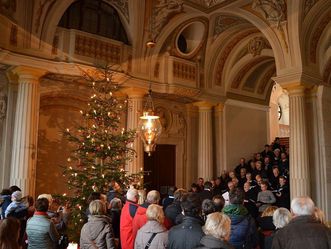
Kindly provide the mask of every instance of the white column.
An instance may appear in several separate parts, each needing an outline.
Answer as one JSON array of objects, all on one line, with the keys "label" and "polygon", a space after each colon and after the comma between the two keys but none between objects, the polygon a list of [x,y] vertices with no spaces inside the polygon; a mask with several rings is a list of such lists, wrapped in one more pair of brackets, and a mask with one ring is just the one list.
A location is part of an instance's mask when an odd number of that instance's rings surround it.
[{"label": "white column", "polygon": [[12,156],[11,165],[10,184],[19,186],[22,190],[24,196],[28,194],[34,196],[35,192],[36,172],[37,146],[38,125],[39,115],[39,103],[40,99],[39,90],[39,78],[46,72],[38,69],[20,66],[14,69],[13,73],[17,74],[18,78],[18,92],[15,117]]},{"label": "white column", "polygon": [[199,136],[198,143],[198,177],[204,177],[205,181],[210,180],[213,176],[213,161],[212,154],[213,156],[212,139],[212,104],[203,101],[194,103],[199,109],[199,131],[198,138]]},{"label": "white column", "polygon": [[[315,87],[310,90],[309,94],[306,99],[307,111],[306,113],[308,122],[307,121],[308,131],[309,159],[310,163],[311,183],[311,196],[315,202],[316,206],[326,211],[328,210],[327,185],[327,177],[326,162],[323,149],[323,145],[325,144],[324,136],[325,138],[324,132],[322,112],[322,102],[320,96],[319,89],[321,90],[322,87]],[[328,216],[328,211],[324,213]]]},{"label": "white column", "polygon": [[306,120],[305,97],[305,90],[304,86],[299,85],[287,89],[289,93],[290,115],[290,180],[291,198],[299,196],[310,196],[311,193],[310,184],[309,159],[308,142]]},{"label": "white column", "polygon": [[223,170],[226,170],[225,161],[225,152],[224,133],[223,135],[224,129],[224,103],[220,103],[215,106],[215,110],[216,136],[216,158],[217,162],[216,167],[217,167],[216,172],[216,176],[220,176]]},{"label": "white column", "polygon": [[[10,167],[12,152],[13,133],[14,121],[16,110],[15,111],[16,106],[17,96],[17,77],[13,75],[10,71],[7,72],[8,84],[6,111],[6,114],[3,125],[2,135],[2,139],[0,143],[2,143],[2,147],[0,150],[0,184],[1,188],[8,188],[10,185]],[[1,123],[1,119],[0,122]]]},{"label": "white column", "polygon": [[[124,90],[128,96],[128,110],[127,125],[127,129],[134,129],[136,130],[138,126],[139,118],[142,114],[143,108],[143,99],[146,92],[145,90],[134,88],[129,88]],[[143,167],[144,154],[143,153],[143,144],[138,134],[136,134],[135,140],[133,144],[133,148],[136,152],[136,156],[132,158],[132,161],[128,161],[126,166],[126,170],[130,173],[136,173],[140,172]]]}]

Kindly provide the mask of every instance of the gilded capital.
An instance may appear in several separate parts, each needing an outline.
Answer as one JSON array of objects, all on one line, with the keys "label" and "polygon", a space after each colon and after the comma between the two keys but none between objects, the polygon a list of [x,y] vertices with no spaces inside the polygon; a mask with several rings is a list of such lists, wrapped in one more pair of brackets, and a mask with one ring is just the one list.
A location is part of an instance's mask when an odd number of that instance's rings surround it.
[{"label": "gilded capital", "polygon": [[218,103],[215,107],[215,111],[218,112],[223,112],[224,108],[224,103]]},{"label": "gilded capital", "polygon": [[121,90],[121,91],[126,94],[127,94],[129,98],[143,98],[147,93],[147,91],[145,89],[133,87],[126,87]]},{"label": "gilded capital", "polygon": [[37,81],[43,76],[47,73],[47,71],[43,69],[25,66],[18,66],[14,68],[10,71],[14,74],[17,75],[18,79],[18,81]]},{"label": "gilded capital", "polygon": [[210,110],[214,105],[212,103],[205,101],[200,101],[193,103],[193,105],[198,107],[200,111],[201,110]]}]

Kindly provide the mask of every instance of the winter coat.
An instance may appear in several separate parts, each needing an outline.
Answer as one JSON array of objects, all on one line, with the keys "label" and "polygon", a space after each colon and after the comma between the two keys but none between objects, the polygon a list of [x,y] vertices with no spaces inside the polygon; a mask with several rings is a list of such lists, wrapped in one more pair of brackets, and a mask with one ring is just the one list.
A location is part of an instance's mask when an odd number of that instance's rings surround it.
[{"label": "winter coat", "polygon": [[27,211],[27,209],[28,209],[26,205],[22,202],[12,201],[14,202],[11,202],[8,206],[5,211],[5,216],[6,218],[11,215],[10,214],[14,212],[16,213],[20,213],[22,211]]},{"label": "winter coat", "polygon": [[191,249],[196,247],[200,245],[200,241],[204,234],[201,227],[203,223],[201,219],[193,217],[185,216],[182,223],[175,226],[170,229],[169,234],[169,244],[168,248],[171,249]]},{"label": "winter coat", "polygon": [[272,249],[321,249],[331,249],[331,230],[324,225],[318,222],[311,216],[297,216],[290,221],[289,224],[284,227],[275,233],[272,243]]},{"label": "winter coat", "polygon": [[136,213],[138,206],[138,204],[131,202],[128,199],[122,209],[120,220],[120,235],[121,247],[124,249],[133,249],[134,245],[133,228],[132,223],[133,225],[133,219]]},{"label": "winter coat", "polygon": [[80,249],[95,249],[96,247],[99,249],[111,249],[115,248],[114,238],[113,233],[112,226],[110,218],[104,215],[91,215],[88,219],[88,221],[83,227],[81,231],[80,242]]},{"label": "winter coat", "polygon": [[153,234],[153,233],[157,233],[155,237],[153,239],[149,248],[152,249],[163,249],[167,248],[168,240],[168,232],[164,226],[158,222],[156,221],[147,221],[147,223],[142,227],[139,230],[136,237],[134,247],[136,249],[144,249]]},{"label": "winter coat", "polygon": [[11,202],[11,195],[1,195],[0,198],[2,201],[0,206],[1,208],[1,219],[4,219],[5,217],[5,211],[10,204]]},{"label": "winter coat", "polygon": [[234,247],[227,242],[216,238],[210,235],[205,235],[201,240],[200,242],[201,246],[194,248],[197,249],[234,249]]},{"label": "winter coat", "polygon": [[168,206],[165,210],[165,217],[171,222],[172,226],[176,225],[176,218],[180,213],[181,215],[182,210],[179,201],[174,201],[173,203]]},{"label": "winter coat", "polygon": [[258,242],[258,238],[256,226],[253,218],[249,215],[247,210],[244,206],[235,204],[231,204],[223,208],[223,212],[230,217],[231,221],[231,233],[229,243],[235,247],[236,249],[243,248],[244,245],[248,249],[254,248]]},{"label": "winter coat", "polygon": [[143,204],[137,208],[137,211],[133,219],[132,224],[132,234],[133,238],[135,238],[139,229],[147,223],[147,218],[146,213],[147,209],[150,204],[149,203],[145,203]]},{"label": "winter coat", "polygon": [[27,235],[28,239],[28,249],[53,249],[55,248],[55,244],[58,243],[59,238],[59,234],[56,230],[55,226],[51,220],[50,220],[45,212],[35,212],[34,216],[28,220],[26,230]]}]

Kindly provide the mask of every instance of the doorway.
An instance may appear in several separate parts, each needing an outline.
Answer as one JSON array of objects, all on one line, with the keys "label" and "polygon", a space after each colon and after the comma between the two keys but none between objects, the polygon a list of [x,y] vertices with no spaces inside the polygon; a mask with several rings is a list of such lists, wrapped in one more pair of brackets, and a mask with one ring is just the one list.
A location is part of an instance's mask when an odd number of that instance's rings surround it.
[{"label": "doorway", "polygon": [[156,151],[149,156],[145,151],[144,156],[144,170],[149,172],[144,177],[144,184],[147,191],[155,189],[159,191],[161,195],[167,194],[167,190],[169,186],[175,186],[175,180],[176,174],[175,176],[176,162],[176,145],[158,144],[156,147]]}]

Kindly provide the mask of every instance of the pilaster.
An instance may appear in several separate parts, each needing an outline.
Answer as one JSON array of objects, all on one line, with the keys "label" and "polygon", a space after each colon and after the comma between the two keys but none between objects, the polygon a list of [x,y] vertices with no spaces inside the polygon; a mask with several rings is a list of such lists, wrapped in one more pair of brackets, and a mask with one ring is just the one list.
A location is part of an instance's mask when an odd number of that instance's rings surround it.
[{"label": "pilaster", "polygon": [[[139,118],[142,114],[143,108],[143,101],[146,91],[142,89],[136,88],[127,88],[123,91],[128,95],[128,108],[127,125],[127,129],[137,129],[139,120]],[[143,145],[140,138],[137,133],[135,140],[133,144],[133,148],[136,152],[136,154],[132,161],[129,161],[126,166],[126,170],[130,173],[136,173],[140,172],[143,167],[144,162]]]},{"label": "pilaster", "polygon": [[225,138],[224,130],[225,132],[224,107],[225,107],[224,103],[219,103],[214,107],[215,113],[215,133],[216,141],[215,146],[216,144],[216,151],[215,149],[216,155],[216,176],[220,176],[223,170],[226,170],[226,155],[225,151],[226,151],[225,145],[225,141],[224,136]]},{"label": "pilaster", "polygon": [[210,180],[213,176],[213,163],[212,132],[212,109],[213,105],[210,103],[204,101],[200,101],[193,104],[199,108],[199,131],[198,138],[199,136],[198,143],[198,177],[202,177],[206,180]]},{"label": "pilaster", "polygon": [[36,172],[37,146],[38,125],[39,117],[39,104],[40,100],[39,89],[39,80],[46,72],[46,71],[30,67],[20,66],[13,69],[12,72],[18,76],[18,92],[14,125],[14,132],[12,150],[11,170],[10,177],[10,184],[19,186],[22,190],[24,196],[28,194],[34,196],[35,192]]},{"label": "pilaster", "polygon": [[306,119],[305,96],[305,92],[306,88],[300,84],[292,85],[287,88],[289,94],[290,116],[290,159],[291,157],[290,166],[290,178],[291,194],[291,198],[299,196],[311,196],[310,179],[309,160],[308,141]]}]

